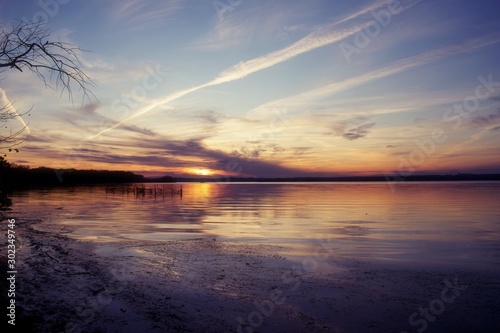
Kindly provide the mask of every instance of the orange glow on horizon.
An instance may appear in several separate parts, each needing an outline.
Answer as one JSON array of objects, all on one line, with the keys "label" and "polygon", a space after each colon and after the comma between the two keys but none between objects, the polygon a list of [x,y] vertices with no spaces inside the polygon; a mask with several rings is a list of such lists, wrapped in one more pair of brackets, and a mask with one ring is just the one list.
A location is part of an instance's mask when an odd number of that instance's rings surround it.
[{"label": "orange glow on horizon", "polygon": [[214,174],[214,172],[212,170],[204,168],[197,168],[193,169],[189,169],[188,173],[194,174],[200,176],[209,176]]},{"label": "orange glow on horizon", "polygon": [[6,158],[9,163],[24,165],[31,168],[46,167],[70,171],[71,169],[86,170],[113,170],[128,171],[148,177],[160,177],[168,175],[174,177],[244,177],[274,178],[285,177],[300,177],[306,175],[313,177],[358,176],[374,176],[390,174],[397,174],[409,176],[425,173],[430,174],[483,173],[496,173],[500,160],[498,155],[489,155],[467,149],[460,150],[460,154],[450,154],[445,150],[443,154],[436,153],[432,155],[421,153],[419,161],[414,158],[420,150],[415,149],[403,154],[395,155],[390,152],[366,151],[342,153],[334,155],[323,155],[320,151],[317,156],[312,154],[301,158],[291,155],[267,160],[263,159],[259,161],[289,169],[283,171],[282,175],[276,176],[277,172],[267,175],[264,167],[254,169],[255,164],[243,159],[236,170],[232,171],[202,166],[207,163],[216,163],[216,161],[194,159],[186,161],[186,165],[159,165],[143,163],[132,163],[133,157],[128,155],[124,158],[131,160],[124,163],[110,163],[105,160],[99,162],[92,156],[87,160],[85,155],[71,152],[57,151],[41,152],[37,150],[32,153],[27,149],[15,155],[10,155]]}]

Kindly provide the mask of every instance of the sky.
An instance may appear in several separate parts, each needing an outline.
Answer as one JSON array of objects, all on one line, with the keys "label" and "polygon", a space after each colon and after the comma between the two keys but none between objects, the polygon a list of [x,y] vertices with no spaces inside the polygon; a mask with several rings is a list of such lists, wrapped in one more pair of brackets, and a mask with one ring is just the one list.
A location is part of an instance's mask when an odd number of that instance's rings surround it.
[{"label": "sky", "polygon": [[9,162],[32,167],[42,166],[66,169],[106,169],[131,171],[148,176],[209,176],[219,179],[230,176],[249,177],[296,177],[313,176],[447,174],[452,173],[500,173],[500,22],[498,1],[430,0],[373,1],[314,0],[304,1],[276,0],[168,0],[156,1],[54,0],[28,1],[0,0],[0,25],[7,30],[16,22],[43,19],[51,39],[76,44],[81,67],[93,82],[87,97],[74,85],[71,97],[49,79],[49,87],[28,71],[6,70],[0,72],[0,103],[13,103],[20,116],[4,125],[3,132],[24,128],[27,139],[19,145],[19,152],[2,150]]}]

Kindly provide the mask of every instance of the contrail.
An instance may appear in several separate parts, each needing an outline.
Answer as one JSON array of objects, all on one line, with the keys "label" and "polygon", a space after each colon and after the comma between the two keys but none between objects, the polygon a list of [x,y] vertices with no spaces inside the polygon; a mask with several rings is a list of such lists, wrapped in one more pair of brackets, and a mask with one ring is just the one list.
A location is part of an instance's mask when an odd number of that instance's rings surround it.
[{"label": "contrail", "polygon": [[257,112],[272,108],[278,108],[285,104],[285,105],[306,103],[310,100],[314,100],[356,87],[383,78],[416,68],[444,58],[481,49],[500,42],[500,33],[495,33],[485,36],[471,39],[461,43],[426,52],[418,55],[409,57],[398,61],[392,64],[370,72],[338,82],[331,83],[325,86],[290,97],[284,98],[266,103],[255,108],[250,111]]},{"label": "contrail", "polygon": [[188,94],[208,86],[209,85],[205,84],[191,88],[179,91],[172,94],[161,100],[146,106],[142,108],[134,114],[101,131],[93,135],[88,137],[87,139],[93,139],[107,132],[120,126],[124,123],[130,120],[140,116],[148,112],[157,107],[182,97]]},{"label": "contrail", "polygon": [[118,127],[125,122],[145,114],[154,108],[173,101],[186,95],[207,87],[213,86],[241,79],[251,74],[268,68],[291,59],[301,54],[306,53],[321,47],[338,42],[360,31],[367,26],[371,22],[337,31],[332,31],[333,27],[364,14],[369,11],[384,5],[389,1],[380,1],[333,24],[318,29],[296,42],[285,48],[248,61],[242,62],[230,68],[223,71],[214,79],[206,83],[187,89],[176,92],[162,99],[142,108],[134,114],[99,132],[87,138],[92,139]]},{"label": "contrail", "polygon": [[214,86],[241,79],[260,70],[266,69],[275,65],[293,58],[299,55],[313,50],[320,47],[337,42],[360,31],[365,26],[363,25],[337,32],[326,33],[323,28],[312,33],[284,49],[244,62],[242,62],[222,72],[214,79],[206,83],[187,89],[175,92],[161,100],[155,102],[142,108],[134,114],[99,132],[87,138],[92,139],[120,126],[121,124],[144,114],[159,106],[173,101],[186,95],[207,87]]},{"label": "contrail", "polygon": [[367,13],[368,12],[372,10],[374,10],[387,4],[393,1],[394,0],[383,0],[377,2],[370,6],[366,7],[355,13],[335,23],[335,25],[337,25],[353,19]]},{"label": "contrail", "polygon": [[0,95],[3,107],[11,109],[8,112],[14,116],[11,118],[16,118],[22,125],[24,129],[26,129],[28,135],[32,134],[31,133],[28,125],[19,114],[13,103],[11,103],[7,96],[6,92],[1,88],[0,89]]}]

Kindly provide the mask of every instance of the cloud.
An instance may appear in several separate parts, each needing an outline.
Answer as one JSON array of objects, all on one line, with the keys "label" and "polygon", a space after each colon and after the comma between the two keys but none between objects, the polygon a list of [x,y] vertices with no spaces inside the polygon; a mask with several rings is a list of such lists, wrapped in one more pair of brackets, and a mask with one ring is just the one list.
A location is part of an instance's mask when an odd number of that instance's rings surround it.
[{"label": "cloud", "polygon": [[46,135],[42,134],[31,134],[28,139],[27,141],[30,143],[49,143],[59,139],[61,138]]},{"label": "cloud", "polygon": [[312,147],[293,147],[292,150],[293,148],[294,155],[298,155],[297,156],[308,154],[312,149]]},{"label": "cloud", "polygon": [[220,123],[221,119],[225,117],[224,115],[215,111],[211,110],[206,110],[202,111],[199,111],[195,116],[195,118],[201,119],[205,122],[209,124],[216,124]]},{"label": "cloud", "polygon": [[[230,48],[233,52],[235,48],[243,46],[248,46],[252,43],[260,43],[263,41],[274,41],[291,37],[299,34],[303,35],[311,30],[307,25],[302,23],[306,14],[315,5],[310,3],[294,2],[287,2],[285,6],[280,2],[273,2],[267,1],[251,6],[239,6],[242,2],[233,7],[231,7],[231,0],[226,5],[223,16],[219,10],[214,10],[214,27],[208,31],[208,33],[199,40],[194,43],[194,48],[206,51],[218,51]],[[234,8],[229,11],[228,8]]]},{"label": "cloud", "polygon": [[233,49],[242,46],[247,46],[253,39],[257,29],[259,27],[257,19],[255,17],[254,12],[249,15],[230,15],[221,21],[218,21],[214,28],[209,32],[207,36],[203,37],[202,40],[195,43],[194,48],[211,51],[218,51],[230,48]]},{"label": "cloud", "polygon": [[319,28],[305,37],[283,49],[269,53],[251,60],[241,62],[223,71],[214,79],[206,83],[182,90],[176,92],[140,109],[134,114],[123,120],[119,123],[101,131],[88,138],[90,139],[99,136],[119,126],[123,123],[147,113],[157,107],[164,105],[201,89],[241,79],[256,72],[266,69],[291,59],[297,56],[314,50],[324,46],[339,42],[348,37],[355,34],[364,28],[369,24],[356,25],[348,28],[338,29],[336,27],[339,23],[334,23]]},{"label": "cloud", "polygon": [[[333,29],[336,23],[318,29],[307,36],[285,48],[248,61],[242,62],[222,72],[214,79],[206,83],[176,92],[140,109],[136,113],[117,123],[89,137],[89,139],[99,136],[119,126],[123,123],[147,113],[156,108],[204,88],[241,79],[256,72],[266,69],[295,57],[323,46],[338,42],[354,34],[364,28],[364,25],[343,29]],[[500,39],[500,33],[495,34],[469,40],[463,43],[442,48],[404,59],[393,64],[372,72],[329,85],[304,93],[299,96],[268,103],[264,106],[273,104],[294,103],[289,100],[295,101],[314,98],[314,99],[340,91],[348,89],[388,76],[419,67],[445,57],[471,51],[497,43]]]},{"label": "cloud", "polygon": [[478,126],[488,126],[497,123],[500,119],[500,109],[498,109],[495,113],[484,116],[477,116],[473,118],[472,117],[471,123]]},{"label": "cloud", "polygon": [[[98,112],[97,111],[100,105],[97,103],[91,103],[83,105],[79,110],[72,109],[68,112],[64,113],[59,113],[57,117],[78,128],[87,130],[97,127],[106,127],[115,125],[120,122],[112,119]],[[157,134],[152,130],[134,125],[121,124],[116,128],[131,132],[151,136],[156,136]]]},{"label": "cloud", "polygon": [[112,16],[115,21],[125,22],[129,28],[129,30],[141,30],[155,27],[163,24],[177,11],[182,8],[182,1],[180,0],[158,1],[160,0],[152,1],[129,0],[127,1],[115,1]]},{"label": "cloud", "polygon": [[[366,123],[370,118],[367,116],[357,116],[352,118],[341,119],[330,121],[330,124],[327,125],[329,132],[317,132],[317,134],[324,135],[338,136],[351,141],[358,139],[358,137],[356,137],[356,133],[362,134],[363,130],[367,134],[369,129],[375,124]],[[326,118],[323,120],[318,122],[315,114],[311,120],[313,124],[322,123],[328,124],[328,119]]]},{"label": "cloud", "polygon": [[248,140],[241,146],[233,151],[231,155],[237,156],[243,158],[253,159],[261,157],[265,158],[274,156],[287,150],[275,143],[266,143],[266,141],[260,140]]},{"label": "cloud", "polygon": [[369,133],[369,130],[376,124],[374,123],[368,123],[370,124],[365,124],[349,130],[341,134],[342,137],[350,141],[354,141],[355,140],[366,137]]},{"label": "cloud", "polygon": [[486,136],[490,134],[490,132],[496,132],[500,127],[498,124],[500,121],[500,109],[497,109],[495,113],[483,116],[481,115],[473,117],[469,123],[468,129],[478,129],[479,131],[471,135],[470,136],[469,140],[455,145],[448,150],[443,156],[448,156],[453,154],[457,151],[461,152],[465,149],[467,149],[470,147],[475,147],[472,149],[478,149],[472,144],[482,139]]},{"label": "cloud", "polygon": [[150,129],[133,125],[123,125],[123,124],[118,128],[131,132],[141,134],[149,136],[155,136],[158,134]]},{"label": "cloud", "polygon": [[354,13],[337,22],[336,24],[340,24],[356,18],[365,14],[380,7],[384,6],[394,1],[392,0],[382,0],[374,3],[373,5],[365,7]]},{"label": "cloud", "polygon": [[[333,83],[308,91],[288,97],[266,103],[253,109],[251,113],[266,112],[269,110],[291,105],[303,105],[319,99],[369,83],[373,81],[394,75],[417,68],[441,59],[463,53],[469,52],[489,46],[500,42],[500,33],[494,33],[487,36],[472,39],[465,42],[426,52],[419,55],[409,57],[374,71],[338,82]],[[392,110],[393,113],[399,112],[405,112],[412,109],[406,107]]]},{"label": "cloud", "polygon": [[[174,140],[167,138],[139,138],[136,142],[122,143],[122,145],[129,145],[134,148],[139,146],[145,154],[139,154],[126,156],[103,152],[101,162],[124,164],[165,167],[176,167],[180,168],[193,167],[203,167],[218,171],[219,175],[224,175],[227,171],[239,172],[239,176],[272,177],[287,177],[304,176],[309,173],[304,171],[286,167],[274,162],[252,158],[246,155],[231,153],[227,153],[220,150],[210,149],[203,144],[202,139],[178,140]],[[282,148],[275,146],[271,146],[264,148],[279,152]],[[98,162],[99,155],[95,155],[95,161]],[[257,156],[261,151],[257,150]],[[89,160],[86,156],[84,160]]]},{"label": "cloud", "polygon": [[240,79],[254,73],[271,67],[291,59],[301,54],[306,53],[321,47],[338,42],[360,31],[365,26],[354,26],[354,27],[338,30],[331,31],[330,27],[321,28],[310,34],[298,41],[285,48],[248,61],[241,62],[219,74],[209,85],[215,85]]},{"label": "cloud", "polygon": [[95,115],[96,113],[97,108],[98,110],[99,105],[98,103],[90,103],[82,106],[79,111],[81,111],[89,115]]}]

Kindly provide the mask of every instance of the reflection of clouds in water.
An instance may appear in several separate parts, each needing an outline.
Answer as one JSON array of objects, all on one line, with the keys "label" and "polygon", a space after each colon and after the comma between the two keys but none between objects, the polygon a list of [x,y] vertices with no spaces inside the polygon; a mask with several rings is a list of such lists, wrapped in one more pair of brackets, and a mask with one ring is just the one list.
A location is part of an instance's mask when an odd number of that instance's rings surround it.
[{"label": "reflection of clouds in water", "polygon": [[206,210],[202,209],[194,209],[184,206],[181,204],[179,207],[179,214],[185,222],[190,223],[201,223],[203,219],[203,218],[206,214]]},{"label": "reflection of clouds in water", "polygon": [[[337,255],[401,260],[425,257],[432,253],[432,261],[492,262],[493,258],[491,249],[499,234],[497,201],[499,188],[495,184],[481,183],[406,183],[397,184],[395,193],[386,183],[348,183],[210,184],[183,184],[183,196],[167,196],[159,200],[149,196],[139,199],[120,193],[106,195],[103,187],[79,188],[71,192],[67,189],[33,190],[26,196],[15,196],[15,211],[40,212],[44,221],[39,227],[46,229],[51,225],[68,228],[68,236],[98,241],[137,239],[160,241],[196,238],[282,244],[291,247],[291,251],[300,255],[308,251],[307,246],[329,237],[325,251],[330,251]],[[168,265],[166,257],[163,264]]]}]

